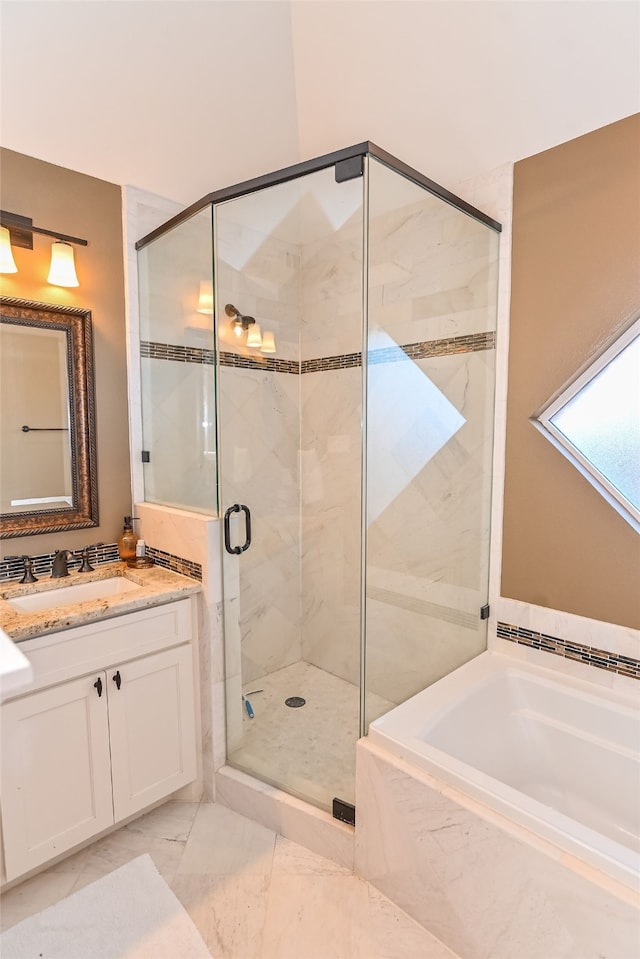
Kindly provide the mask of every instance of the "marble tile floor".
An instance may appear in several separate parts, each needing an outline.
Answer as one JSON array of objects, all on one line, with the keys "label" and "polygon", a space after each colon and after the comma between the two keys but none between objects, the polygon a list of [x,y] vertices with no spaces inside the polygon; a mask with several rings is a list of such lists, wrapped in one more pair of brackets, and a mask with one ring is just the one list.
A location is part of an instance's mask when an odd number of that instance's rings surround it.
[{"label": "marble tile floor", "polygon": [[[241,745],[228,755],[229,764],[329,811],[334,797],[355,803],[355,755],[358,736],[359,687],[305,661],[300,661],[255,680],[244,688],[245,695],[252,690],[263,689],[249,698],[255,715],[251,720],[243,710],[243,736]],[[380,716],[396,705],[373,694],[366,700],[369,713]],[[293,696],[303,697],[306,701],[304,706],[297,708],[286,707],[285,700]]]},{"label": "marble tile floor", "polygon": [[41,910],[144,853],[149,853],[158,869],[197,925],[214,959],[430,959],[456,959],[454,954],[370,885],[343,868],[220,805],[170,802],[5,893],[0,900],[0,913],[3,930]]}]

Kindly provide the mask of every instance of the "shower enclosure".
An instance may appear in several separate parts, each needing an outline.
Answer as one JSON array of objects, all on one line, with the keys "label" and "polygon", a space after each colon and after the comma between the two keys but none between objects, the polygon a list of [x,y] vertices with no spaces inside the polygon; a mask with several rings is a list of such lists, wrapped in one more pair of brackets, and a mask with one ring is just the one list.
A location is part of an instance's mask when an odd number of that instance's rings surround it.
[{"label": "shower enclosure", "polygon": [[370,143],[365,143],[208,196],[139,242],[146,500],[219,514],[223,523],[223,574],[228,764],[349,820],[354,799],[355,744],[371,721],[485,649],[486,635],[499,224]]}]

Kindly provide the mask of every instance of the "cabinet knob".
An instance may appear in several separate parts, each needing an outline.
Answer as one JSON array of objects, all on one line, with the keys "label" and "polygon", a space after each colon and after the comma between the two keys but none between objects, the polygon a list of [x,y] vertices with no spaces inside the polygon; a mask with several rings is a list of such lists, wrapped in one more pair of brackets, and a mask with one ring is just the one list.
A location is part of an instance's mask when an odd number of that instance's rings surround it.
[{"label": "cabinet knob", "polygon": [[120,690],[122,681],[120,671],[118,670],[113,676],[112,678],[118,690]]},{"label": "cabinet knob", "polygon": [[102,679],[99,677],[93,685],[96,689],[98,693],[99,698],[100,697],[102,696],[103,686]]}]

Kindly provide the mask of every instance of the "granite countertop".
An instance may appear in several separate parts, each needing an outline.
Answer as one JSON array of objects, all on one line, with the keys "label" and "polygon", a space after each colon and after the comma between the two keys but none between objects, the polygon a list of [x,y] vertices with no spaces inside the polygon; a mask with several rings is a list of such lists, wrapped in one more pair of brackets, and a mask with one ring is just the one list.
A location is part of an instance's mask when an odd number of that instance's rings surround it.
[{"label": "granite countertop", "polygon": [[[13,641],[18,642],[46,634],[182,599],[199,592],[202,586],[198,581],[157,566],[146,569],[131,569],[123,561],[98,565],[92,573],[70,572],[69,576],[58,579],[41,577],[35,584],[8,583],[0,588],[0,627]],[[98,599],[88,599],[35,611],[21,611],[10,605],[9,600],[72,586],[109,579],[113,577],[123,577],[140,588]]]}]

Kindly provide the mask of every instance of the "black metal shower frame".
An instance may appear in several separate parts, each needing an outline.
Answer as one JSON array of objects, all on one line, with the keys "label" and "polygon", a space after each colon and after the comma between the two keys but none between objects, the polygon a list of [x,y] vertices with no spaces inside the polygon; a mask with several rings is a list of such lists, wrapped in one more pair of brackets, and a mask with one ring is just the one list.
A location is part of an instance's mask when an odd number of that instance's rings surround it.
[{"label": "black metal shower frame", "polygon": [[370,141],[361,143],[306,161],[215,191],[203,197],[136,242],[135,249],[140,250],[208,206],[237,198],[331,167],[340,162],[361,156],[371,156],[396,172],[419,185],[432,194],[498,232],[502,230],[501,224],[448,190]]}]

